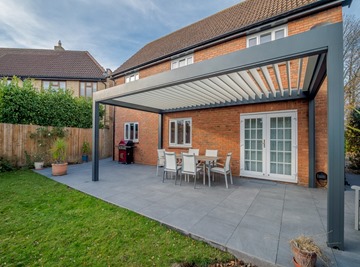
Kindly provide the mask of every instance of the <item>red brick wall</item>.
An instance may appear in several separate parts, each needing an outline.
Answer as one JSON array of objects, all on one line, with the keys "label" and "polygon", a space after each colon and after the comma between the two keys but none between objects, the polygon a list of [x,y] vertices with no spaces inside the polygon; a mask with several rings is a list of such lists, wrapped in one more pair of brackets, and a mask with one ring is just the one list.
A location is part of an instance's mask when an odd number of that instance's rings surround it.
[{"label": "red brick wall", "polygon": [[[308,104],[306,100],[280,102],[213,109],[164,114],[163,136],[164,140],[163,144],[165,149],[181,152],[181,149],[168,147],[168,122],[170,118],[181,118],[191,117],[193,125],[192,146],[200,149],[200,153],[204,153],[206,149],[218,149],[221,156],[225,156],[226,152],[233,151],[232,169],[235,176],[239,174],[240,160],[240,113],[266,112],[271,111],[296,109],[298,113],[298,176],[299,184],[308,185]],[[123,122],[139,121],[140,141],[135,152],[135,162],[146,164],[156,164],[156,152],[158,136],[158,115],[125,109],[117,108],[116,113],[116,135],[115,139],[116,145],[123,136]],[[327,105],[326,101],[327,87],[325,82],[315,100],[316,110],[316,171],[327,171]],[[308,30],[315,25],[325,22],[335,23],[342,21],[342,7],[338,7],[325,11],[297,20],[288,23],[288,35],[294,35]],[[228,42],[194,52],[194,61],[198,62],[246,48],[246,37],[241,37]],[[170,70],[170,61],[168,61],[139,71],[142,78],[165,71]],[[122,77],[116,80],[116,84],[124,84],[124,78]],[[291,72],[296,73],[296,63],[292,63]],[[295,87],[295,80],[291,80],[292,86]],[[306,66],[305,60],[302,68]],[[270,68],[269,73],[273,75]]]},{"label": "red brick wall", "polygon": [[[116,112],[115,139],[115,147],[124,137],[124,123],[129,122],[139,122],[139,142],[135,144],[136,147],[134,151],[134,161],[137,163],[155,165],[157,158],[158,136],[158,114],[137,111],[135,110],[123,108],[116,108]],[[116,149],[115,158],[118,161],[118,152]]]}]

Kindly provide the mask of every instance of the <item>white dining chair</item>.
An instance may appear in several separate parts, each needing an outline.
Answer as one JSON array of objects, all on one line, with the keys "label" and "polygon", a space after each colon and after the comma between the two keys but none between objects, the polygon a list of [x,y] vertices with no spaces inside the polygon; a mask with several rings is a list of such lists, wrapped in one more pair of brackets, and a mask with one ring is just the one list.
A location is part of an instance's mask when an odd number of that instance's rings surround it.
[{"label": "white dining chair", "polygon": [[[194,177],[194,188],[196,188],[196,185],[197,173],[202,170],[202,168],[198,166],[197,167],[196,158],[194,154],[190,154],[184,153],[182,155],[182,162],[180,178],[180,186],[181,184],[182,175],[187,175],[185,176],[193,175]],[[176,180],[175,183],[176,185]]]},{"label": "white dining chair", "polygon": [[[205,154],[205,156],[212,156],[217,157],[218,155],[218,150],[212,150],[206,149]],[[216,160],[214,161],[210,161],[212,162],[206,161],[205,163],[205,167],[208,168],[212,168],[217,166],[217,162]],[[214,173],[212,176],[212,180],[214,181]],[[210,177],[209,178],[210,180]]]},{"label": "white dining chair", "polygon": [[199,149],[189,149],[188,152],[188,154],[194,154],[195,156],[199,156]]},{"label": "white dining chair", "polygon": [[177,176],[179,171],[181,170],[181,166],[177,165],[177,161],[175,152],[165,152],[165,164],[163,174],[163,183],[165,178],[165,173],[167,176],[167,173],[175,173],[175,184],[176,182]]},{"label": "white dining chair", "polygon": [[157,149],[157,154],[158,156],[157,161],[156,176],[158,176],[158,171],[159,167],[164,167],[165,163],[165,149]]},{"label": "white dining chair", "polygon": [[230,175],[230,180],[231,184],[233,184],[232,173],[231,174],[230,162],[232,154],[233,153],[228,153],[226,159],[225,163],[223,167],[214,167],[210,169],[210,172],[213,173],[218,173],[224,175],[226,187],[227,189],[228,187],[227,175]]}]

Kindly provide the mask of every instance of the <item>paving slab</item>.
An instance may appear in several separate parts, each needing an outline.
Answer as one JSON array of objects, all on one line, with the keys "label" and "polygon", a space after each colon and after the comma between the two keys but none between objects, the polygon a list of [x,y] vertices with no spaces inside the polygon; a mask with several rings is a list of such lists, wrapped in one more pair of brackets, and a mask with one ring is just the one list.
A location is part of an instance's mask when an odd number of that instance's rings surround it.
[{"label": "paving slab", "polygon": [[[234,177],[234,185],[230,185],[229,189],[225,188],[224,179],[217,177],[211,188],[199,182],[195,190],[192,183],[183,182],[181,186],[175,184],[173,179],[166,179],[163,184],[161,175],[156,176],[156,166],[133,164],[128,165],[120,164],[110,159],[100,160],[100,180],[96,182],[91,182],[91,162],[69,166],[68,175],[57,177],[51,176],[51,168],[35,171],[41,174],[75,189],[127,209],[131,210],[155,220],[178,231],[204,241],[219,248],[226,250],[247,261],[251,261],[259,266],[292,266],[292,257],[289,245],[289,240],[300,234],[306,234],[312,236],[323,249],[330,260],[329,266],[360,267],[360,231],[354,230],[354,192],[348,186],[345,192],[345,251],[338,251],[326,247],[327,193],[325,188],[311,189],[295,185],[238,177]],[[358,177],[351,176],[350,182],[359,181]],[[319,261],[317,266],[324,266]]]}]

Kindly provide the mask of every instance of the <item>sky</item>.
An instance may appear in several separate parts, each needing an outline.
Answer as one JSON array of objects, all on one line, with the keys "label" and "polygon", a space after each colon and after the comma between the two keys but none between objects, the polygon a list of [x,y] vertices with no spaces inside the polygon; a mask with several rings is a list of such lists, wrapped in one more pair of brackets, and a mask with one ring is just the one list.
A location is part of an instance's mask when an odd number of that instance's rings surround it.
[{"label": "sky", "polygon": [[[146,44],[174,31],[240,2],[240,0],[102,0],[59,0],[55,1],[43,0],[0,0],[0,47],[47,49],[53,49],[60,39],[63,47],[67,50],[89,51],[94,58],[105,68],[109,68],[113,71]],[[353,0],[351,8],[344,8],[345,13],[353,14],[359,18],[360,14],[360,0]]]}]

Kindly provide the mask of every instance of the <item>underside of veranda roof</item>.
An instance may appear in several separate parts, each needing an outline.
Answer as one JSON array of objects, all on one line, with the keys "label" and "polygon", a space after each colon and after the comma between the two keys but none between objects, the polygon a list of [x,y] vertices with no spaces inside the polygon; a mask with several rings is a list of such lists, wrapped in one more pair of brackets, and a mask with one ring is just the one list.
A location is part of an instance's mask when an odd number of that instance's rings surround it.
[{"label": "underside of veranda roof", "polygon": [[320,39],[319,34],[325,31],[326,26],[298,35],[292,36],[208,60],[148,77],[129,83],[120,85],[94,93],[94,100],[106,104],[159,113],[164,113],[188,110],[266,102],[281,101],[314,96],[326,75],[326,60],[327,46],[320,41],[318,45],[314,47],[313,43],[305,40]]}]

